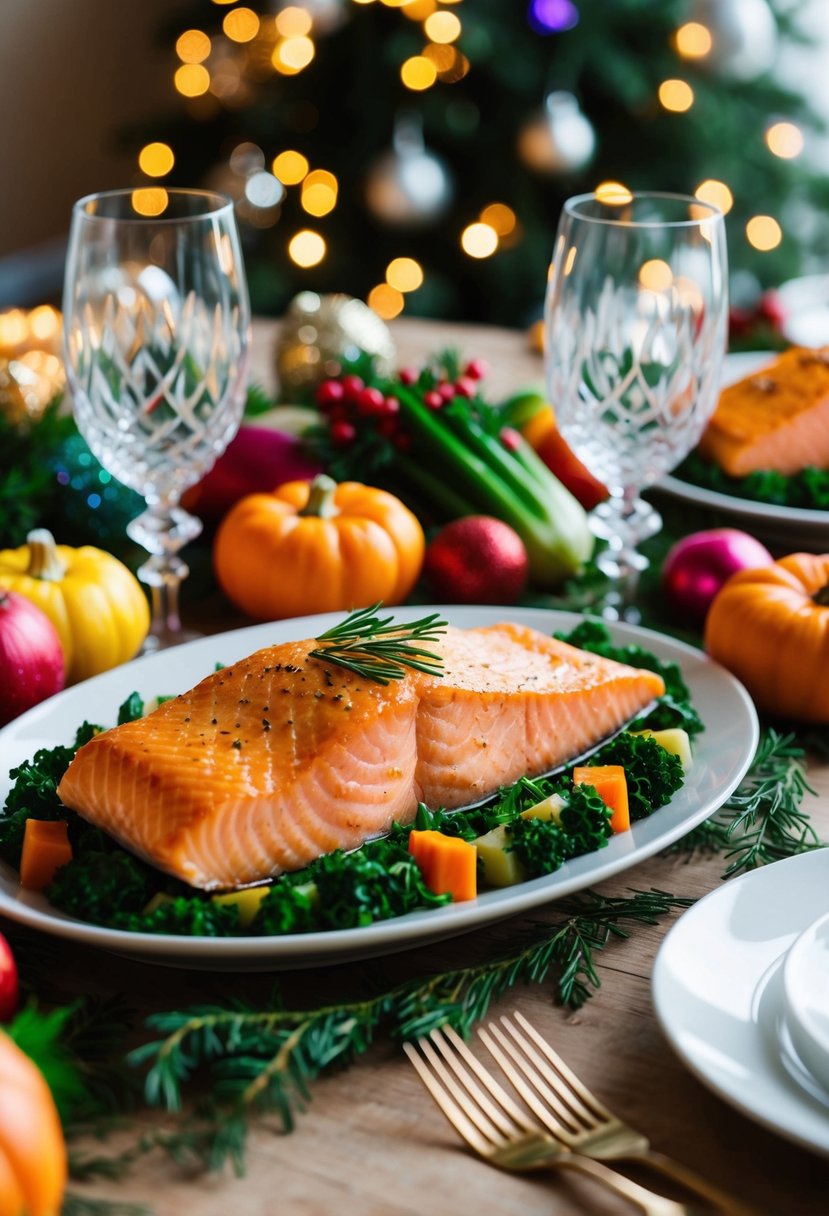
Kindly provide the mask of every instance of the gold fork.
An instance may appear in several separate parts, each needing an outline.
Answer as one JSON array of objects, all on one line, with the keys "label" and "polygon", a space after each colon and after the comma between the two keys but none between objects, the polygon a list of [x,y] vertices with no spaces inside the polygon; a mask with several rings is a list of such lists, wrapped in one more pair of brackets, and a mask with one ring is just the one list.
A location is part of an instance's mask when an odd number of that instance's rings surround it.
[{"label": "gold fork", "polygon": [[648,1216],[698,1216],[692,1208],[652,1192],[600,1162],[574,1152],[542,1130],[510,1097],[479,1062],[456,1032],[449,1026],[431,1031],[430,1037],[403,1044],[404,1050],[424,1084],[448,1120],[478,1155],[505,1170],[526,1171],[544,1168],[569,1168],[591,1176],[636,1205]]},{"label": "gold fork", "polygon": [[652,1167],[712,1203],[729,1216],[758,1216],[757,1210],[736,1199],[686,1166],[651,1148],[648,1139],[609,1111],[579,1079],[549,1044],[519,1011],[513,1015],[524,1031],[524,1035],[506,1016],[500,1019],[510,1038],[495,1023],[490,1024],[489,1029],[479,1028],[479,1035],[514,1087],[543,1126],[571,1150],[601,1161],[638,1161]]}]

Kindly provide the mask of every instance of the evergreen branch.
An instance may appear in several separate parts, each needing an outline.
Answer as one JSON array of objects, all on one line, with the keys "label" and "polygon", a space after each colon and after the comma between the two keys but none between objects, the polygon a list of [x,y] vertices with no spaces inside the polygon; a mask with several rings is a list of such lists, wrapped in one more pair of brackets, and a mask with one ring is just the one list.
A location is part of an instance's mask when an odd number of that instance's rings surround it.
[{"label": "evergreen branch", "polygon": [[63,1198],[60,1216],[153,1216],[153,1210],[145,1205],[102,1198],[82,1196],[72,1192],[67,1192]]},{"label": "evergreen branch", "polygon": [[553,926],[535,927],[532,936],[516,951],[476,965],[410,981],[391,990],[355,1002],[301,1011],[284,1009],[277,993],[268,1009],[207,1006],[152,1015],[147,1024],[163,1036],[131,1052],[130,1063],[149,1066],[145,1083],[146,1100],[175,1113],[183,1108],[189,1083],[207,1067],[212,1076],[212,1088],[194,1118],[170,1135],[159,1135],[154,1143],[179,1157],[194,1157],[211,1169],[229,1162],[241,1173],[247,1124],[253,1112],[276,1114],[287,1132],[310,1097],[310,1084],[322,1073],[348,1064],[369,1048],[381,1023],[396,1040],[418,1037],[447,1021],[465,1036],[485,1016],[494,1000],[519,983],[541,983],[554,974],[558,1001],[573,1008],[581,1006],[600,985],[595,956],[613,938],[627,938],[630,926],[655,924],[674,909],[686,907],[693,901],[655,890],[612,898],[588,891],[559,903],[562,918]]},{"label": "evergreen branch", "polygon": [[707,821],[692,831],[672,848],[692,855],[698,850],[724,854],[729,863],[723,877],[824,846],[801,805],[805,794],[815,792],[806,779],[803,748],[796,743],[794,734],[782,734],[770,727],[763,734],[748,772],[737,789]]}]

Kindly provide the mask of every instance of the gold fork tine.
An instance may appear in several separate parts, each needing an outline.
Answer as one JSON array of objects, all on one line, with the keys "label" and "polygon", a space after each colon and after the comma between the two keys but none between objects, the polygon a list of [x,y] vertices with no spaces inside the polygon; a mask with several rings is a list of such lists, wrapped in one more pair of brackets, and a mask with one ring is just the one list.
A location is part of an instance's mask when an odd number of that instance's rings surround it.
[{"label": "gold fork tine", "polygon": [[412,1043],[404,1042],[403,1050],[416,1070],[421,1080],[449,1122],[475,1152],[486,1157],[491,1151],[492,1146],[488,1139],[481,1134],[478,1129],[467,1117],[461,1108],[439,1083]]},{"label": "gold fork tine", "polygon": [[[476,1058],[461,1037],[452,1027],[447,1025],[440,1030],[433,1030],[430,1036],[438,1046],[447,1061],[464,1083],[468,1085],[468,1074],[464,1075],[459,1056],[485,1087],[508,1116],[506,1120],[479,1087],[475,1086],[473,1096],[507,1135],[514,1134],[515,1127],[521,1130],[532,1129],[532,1124],[525,1114]],[[455,1049],[454,1053],[447,1047],[446,1038]]]},{"label": "gold fork tine", "polygon": [[[580,1099],[586,1116],[591,1113],[602,1120],[611,1120],[613,1116],[571,1070],[564,1061],[520,1012],[516,1011],[514,1015],[517,1021],[569,1086],[576,1099]],[[505,1017],[501,1019],[516,1039],[518,1035]]]},{"label": "gold fork tine", "polygon": [[[578,1130],[572,1121],[571,1113],[554,1092],[529,1067],[495,1023],[486,1028],[478,1028],[479,1036],[515,1089],[539,1121],[555,1135],[569,1145]],[[511,1063],[506,1054],[516,1063]],[[517,1071],[515,1065],[522,1071]]]}]

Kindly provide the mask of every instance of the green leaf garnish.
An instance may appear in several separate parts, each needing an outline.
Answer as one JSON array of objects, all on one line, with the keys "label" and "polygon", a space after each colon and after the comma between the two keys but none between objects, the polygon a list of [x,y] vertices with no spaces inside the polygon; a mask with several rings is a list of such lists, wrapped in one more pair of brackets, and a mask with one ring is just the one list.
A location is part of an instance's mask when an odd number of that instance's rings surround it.
[{"label": "green leaf garnish", "polygon": [[381,618],[378,614],[382,601],[354,612],[343,621],[316,638],[322,645],[310,652],[308,657],[343,667],[366,679],[370,679],[385,686],[393,679],[402,679],[409,667],[436,676],[443,676],[443,661],[441,656],[420,646],[421,642],[438,640],[448,624],[436,613],[407,624],[396,623],[392,616]]}]

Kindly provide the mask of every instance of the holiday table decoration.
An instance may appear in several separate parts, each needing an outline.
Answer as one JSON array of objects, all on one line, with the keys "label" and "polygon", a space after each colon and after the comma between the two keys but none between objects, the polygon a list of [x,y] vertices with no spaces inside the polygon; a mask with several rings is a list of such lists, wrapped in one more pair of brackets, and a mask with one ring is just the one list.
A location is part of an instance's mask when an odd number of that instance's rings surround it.
[{"label": "holiday table decoration", "polygon": [[773,560],[772,556],[760,542],[745,532],[730,528],[720,528],[690,534],[675,542],[666,556],[661,573],[661,583],[668,604],[680,619],[691,619],[701,624],[714,598],[729,577],[738,570],[755,568],[770,564]]},{"label": "holiday table decoration", "polygon": [[373,358],[379,374],[390,374],[395,353],[395,346],[388,328],[378,315],[362,301],[341,293],[321,296],[312,291],[302,291],[291,301],[280,327],[275,349],[275,363],[283,400],[299,400],[307,390],[312,389],[324,379],[337,376],[342,372],[344,363],[364,354]]},{"label": "holiday table decoration", "polygon": [[65,668],[63,651],[56,629],[46,614],[22,594],[0,590],[0,727],[24,711],[64,688]]},{"label": "holiday table decoration", "polygon": [[485,516],[466,516],[444,526],[429,543],[424,562],[424,574],[437,602],[477,604],[514,604],[525,590],[529,573],[529,563],[525,546],[516,531],[501,520]]}]

